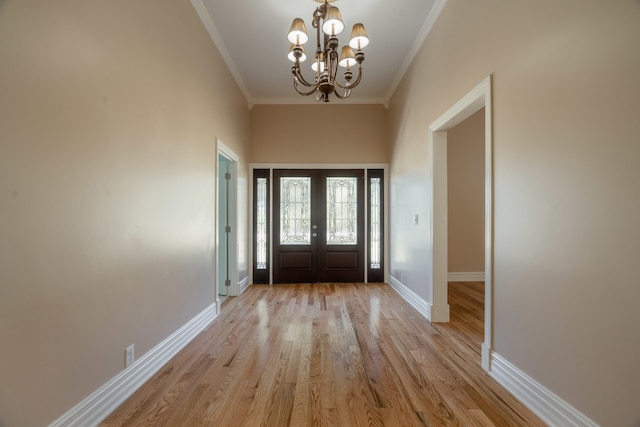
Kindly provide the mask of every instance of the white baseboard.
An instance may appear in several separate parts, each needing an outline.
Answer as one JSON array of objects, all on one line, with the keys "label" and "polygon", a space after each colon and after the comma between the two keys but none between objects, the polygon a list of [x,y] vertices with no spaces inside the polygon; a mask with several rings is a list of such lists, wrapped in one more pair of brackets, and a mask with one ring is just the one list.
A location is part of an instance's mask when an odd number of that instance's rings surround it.
[{"label": "white baseboard", "polygon": [[52,423],[49,427],[61,427],[80,426],[85,427],[96,426],[109,415],[194,338],[218,315],[216,303],[208,307],[182,327],[148,352],[126,369],[121,372],[94,392],[57,420]]},{"label": "white baseboard", "polygon": [[239,294],[241,294],[248,288],[249,284],[249,278],[247,275],[245,278],[240,281],[239,282],[238,284]]},{"label": "white baseboard", "polygon": [[485,272],[448,272],[448,281],[459,282],[468,282],[485,281]]},{"label": "white baseboard", "polygon": [[483,342],[481,348],[481,363],[482,367],[485,371],[490,372],[491,368],[491,358],[492,350],[490,346],[485,342]]},{"label": "white baseboard", "polygon": [[408,287],[398,280],[393,276],[389,276],[389,283],[392,288],[404,299],[421,314],[428,320],[432,319],[431,318],[431,305],[420,297]]},{"label": "white baseboard", "polygon": [[599,427],[597,424],[567,403],[496,353],[492,351],[491,358],[491,367],[490,374],[495,379],[542,420],[550,426],[567,427],[573,426],[588,427]]}]

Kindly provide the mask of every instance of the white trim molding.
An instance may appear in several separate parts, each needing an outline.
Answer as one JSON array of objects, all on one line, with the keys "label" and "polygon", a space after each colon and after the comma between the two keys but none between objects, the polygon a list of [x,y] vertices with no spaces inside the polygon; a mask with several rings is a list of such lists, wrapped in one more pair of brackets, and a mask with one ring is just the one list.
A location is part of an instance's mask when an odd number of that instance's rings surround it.
[{"label": "white trim molding", "polygon": [[[296,96],[277,98],[255,98],[251,107],[258,105],[317,105],[318,101],[313,97],[301,97],[294,93]],[[350,98],[351,97],[340,101],[341,104],[348,104],[352,105],[363,104],[378,104],[383,105],[386,109],[385,98],[361,97]]]},{"label": "white trim molding", "polygon": [[492,347],[493,315],[493,251],[492,247],[493,237],[493,188],[492,119],[492,104],[491,100],[492,78],[490,74],[428,127],[427,139],[428,151],[428,168],[430,172],[431,185],[430,200],[431,212],[429,225],[432,238],[429,242],[429,253],[428,266],[431,270],[429,299],[433,308],[431,312],[433,321],[449,321],[449,307],[447,301],[448,252],[447,223],[447,200],[448,196],[447,177],[447,131],[463,121],[479,110],[484,107],[485,131],[484,137],[485,159],[484,195],[485,199],[485,224],[484,228],[485,246],[484,254],[485,258],[485,306],[484,339],[482,355],[482,367],[487,371],[490,367],[489,353]]},{"label": "white trim molding", "polygon": [[225,45],[211,17],[207,8],[202,0],[191,0],[192,5],[197,14],[222,57],[234,78],[248,105],[249,110],[253,107],[253,102],[249,91],[241,77],[237,67]]},{"label": "white trim molding", "polygon": [[588,427],[599,427],[596,423],[540,384],[508,361],[493,351],[491,357],[491,368],[490,373],[493,378],[503,386],[541,419],[550,426],[567,427],[573,426]]},{"label": "white trim molding", "polygon": [[128,368],[124,370],[92,393],[61,417],[52,423],[49,427],[96,426],[110,414],[168,362],[194,338],[209,325],[218,314],[216,303],[208,307],[179,329],[141,357]]},{"label": "white trim molding", "polygon": [[388,109],[388,105],[392,97],[418,52],[424,43],[447,2],[447,0],[436,0],[419,33],[400,66],[384,98],[384,104]]},{"label": "white trim molding", "polygon": [[249,284],[249,277],[247,276],[245,276],[242,280],[238,282],[239,295],[240,294],[242,293],[248,288]]},{"label": "white trim molding", "polygon": [[485,280],[485,272],[448,272],[448,282],[476,282]]},{"label": "white trim molding", "polygon": [[414,292],[409,288],[393,276],[389,275],[389,285],[406,301],[428,320],[431,321],[431,305],[420,297]]}]

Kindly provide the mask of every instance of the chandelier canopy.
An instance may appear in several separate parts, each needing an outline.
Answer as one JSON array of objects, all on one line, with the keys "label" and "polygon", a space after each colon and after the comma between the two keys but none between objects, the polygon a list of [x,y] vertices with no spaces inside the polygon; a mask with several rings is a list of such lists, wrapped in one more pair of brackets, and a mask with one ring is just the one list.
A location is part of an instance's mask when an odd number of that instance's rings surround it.
[{"label": "chandelier canopy", "polygon": [[[329,4],[336,0],[319,0],[323,3],[315,9],[312,16],[312,27],[316,29],[316,47],[311,68],[316,74],[312,84],[304,78],[299,64],[307,59],[304,45],[309,39],[303,19],[294,18],[287,38],[291,44],[288,57],[292,62],[293,86],[298,93],[305,96],[315,94],[317,101],[329,102],[329,95],[333,93],[341,100],[351,95],[351,90],[360,83],[362,76],[362,63],[366,57],[362,50],[369,42],[366,30],[361,22],[353,26],[349,43],[341,48],[341,52],[338,56],[339,41],[337,37],[344,29],[344,25],[341,14],[338,8]],[[345,68],[344,75],[344,82],[338,81],[338,66]],[[358,75],[354,81],[351,68],[358,63]]]}]

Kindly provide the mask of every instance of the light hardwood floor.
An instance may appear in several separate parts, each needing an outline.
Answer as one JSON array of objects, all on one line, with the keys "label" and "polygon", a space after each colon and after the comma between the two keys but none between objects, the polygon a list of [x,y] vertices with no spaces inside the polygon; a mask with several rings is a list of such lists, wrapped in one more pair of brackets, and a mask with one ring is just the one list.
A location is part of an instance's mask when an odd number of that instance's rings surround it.
[{"label": "light hardwood floor", "polygon": [[483,336],[483,282],[463,283],[451,282],[448,287],[452,321],[447,324],[430,324],[386,284],[253,285],[239,297],[227,299],[217,319],[178,355],[101,424],[105,426],[372,426],[540,426],[545,425],[484,372],[480,366],[480,346]]}]

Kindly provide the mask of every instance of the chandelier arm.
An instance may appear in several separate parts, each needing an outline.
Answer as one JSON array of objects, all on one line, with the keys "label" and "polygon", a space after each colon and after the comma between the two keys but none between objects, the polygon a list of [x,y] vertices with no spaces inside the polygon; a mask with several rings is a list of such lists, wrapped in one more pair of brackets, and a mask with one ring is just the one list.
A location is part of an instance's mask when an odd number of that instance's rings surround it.
[{"label": "chandelier arm", "polygon": [[311,90],[307,92],[303,91],[300,90],[298,84],[299,80],[298,79],[294,79],[294,83],[293,84],[294,88],[298,94],[305,96],[307,96],[311,95],[316,92],[317,86],[313,86]]},{"label": "chandelier arm", "polygon": [[358,74],[358,75],[355,81],[351,86],[352,87],[356,87],[360,82],[362,78],[363,71],[362,70],[362,65],[359,65]]},{"label": "chandelier arm", "polygon": [[304,86],[309,87],[317,87],[317,85],[316,84],[312,84],[307,81],[302,74],[298,63],[293,68],[294,80],[296,79],[300,81]]},{"label": "chandelier arm", "polygon": [[338,54],[335,50],[331,50],[329,54],[330,60],[330,81],[337,81],[338,67]]},{"label": "chandelier arm", "polygon": [[345,99],[350,96],[351,92],[351,89],[345,89],[344,93],[342,94],[336,89],[335,88],[333,93],[334,93],[338,99]]},{"label": "chandelier arm", "polygon": [[345,90],[355,88],[360,82],[362,78],[362,66],[360,66],[358,70],[358,75],[356,79],[353,83],[349,84],[341,85],[337,78],[334,80],[335,85]]}]

